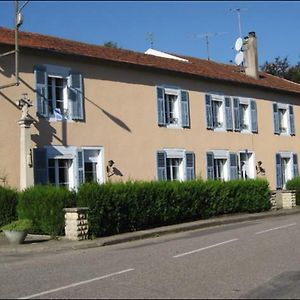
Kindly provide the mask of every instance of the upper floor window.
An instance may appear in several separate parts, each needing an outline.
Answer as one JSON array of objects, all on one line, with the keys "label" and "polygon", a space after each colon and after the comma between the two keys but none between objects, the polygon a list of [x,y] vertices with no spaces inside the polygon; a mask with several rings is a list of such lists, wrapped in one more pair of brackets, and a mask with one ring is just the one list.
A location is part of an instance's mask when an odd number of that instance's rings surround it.
[{"label": "upper floor window", "polygon": [[216,130],[220,129],[233,131],[232,130],[244,132],[257,132],[257,115],[256,102],[247,98],[232,98],[227,96],[206,94],[205,98],[206,110],[206,121],[208,129]]},{"label": "upper floor window", "polygon": [[83,120],[83,89],[82,74],[74,72],[68,68],[50,65],[46,65],[44,66],[36,66],[35,68],[36,90],[37,114],[50,119],[51,120],[60,119],[65,118],[63,119]]},{"label": "upper floor window", "polygon": [[195,179],[195,162],[194,153],[190,152],[180,149],[166,149],[157,152],[156,156],[157,162],[157,176],[158,180],[167,180],[171,181],[176,180],[182,181]]},{"label": "upper floor window", "polygon": [[169,88],[163,87],[156,87],[157,97],[157,105],[158,121],[158,125],[162,126],[173,127],[182,127],[186,128],[190,126],[189,107],[189,101],[188,92],[180,89]]},{"label": "upper floor window", "polygon": [[274,133],[280,135],[295,135],[295,127],[294,114],[293,107],[292,105],[277,103],[273,103],[273,113],[274,129]]}]

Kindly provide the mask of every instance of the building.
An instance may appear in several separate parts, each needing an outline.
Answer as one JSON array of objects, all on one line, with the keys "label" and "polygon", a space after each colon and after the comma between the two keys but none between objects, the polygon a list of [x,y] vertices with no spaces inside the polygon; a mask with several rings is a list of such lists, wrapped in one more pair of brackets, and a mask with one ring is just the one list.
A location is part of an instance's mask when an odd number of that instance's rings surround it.
[{"label": "building", "polygon": [[[256,37],[251,32],[245,46],[246,68],[183,56],[179,57],[152,50],[142,53],[87,44],[34,33],[19,32],[19,69],[20,85],[0,90],[1,125],[0,130],[1,143],[0,178],[9,186],[20,187],[21,164],[25,164],[28,172],[25,187],[34,184],[52,183],[58,186],[78,187],[82,182],[92,180],[100,182],[125,180],[186,180],[198,177],[227,180],[238,178],[255,178],[260,175],[268,180],[272,189],[283,189],[288,179],[298,175],[297,155],[300,151],[300,144],[297,140],[300,133],[300,85],[259,71],[257,64]],[[25,92],[35,105],[29,108],[29,114],[34,121],[30,129],[29,151],[26,155],[25,162],[20,161],[20,140],[22,136],[18,122],[20,118],[20,109],[16,102]],[[0,86],[6,85],[14,80],[14,56],[0,57]],[[14,48],[14,30],[0,28],[0,44],[1,54]]]}]

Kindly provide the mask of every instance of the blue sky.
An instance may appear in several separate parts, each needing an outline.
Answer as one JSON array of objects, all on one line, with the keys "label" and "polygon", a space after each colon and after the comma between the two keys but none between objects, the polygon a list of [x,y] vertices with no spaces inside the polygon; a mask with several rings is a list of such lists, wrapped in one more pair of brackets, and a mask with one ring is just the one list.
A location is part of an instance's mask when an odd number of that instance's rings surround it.
[{"label": "blue sky", "polygon": [[[242,36],[246,36],[249,31],[255,31],[257,36],[259,61],[260,66],[267,60],[272,61],[276,56],[287,57],[292,66],[300,61],[300,2],[292,1],[30,1],[23,11],[24,22],[20,30],[40,33],[100,45],[108,41],[113,41],[123,48],[135,51],[143,52],[150,48],[150,42],[147,38],[147,33],[152,31],[154,38],[154,48],[161,51],[187,55],[207,59],[206,41],[204,35],[208,33],[213,34],[220,33],[209,38],[209,55],[211,59],[225,64],[234,59],[237,52],[233,49],[235,41],[239,36],[238,14],[229,10],[240,8]],[[14,28],[14,1],[0,1],[0,26]],[[204,37],[194,38],[197,34]],[[26,2],[20,0],[20,4]]]}]

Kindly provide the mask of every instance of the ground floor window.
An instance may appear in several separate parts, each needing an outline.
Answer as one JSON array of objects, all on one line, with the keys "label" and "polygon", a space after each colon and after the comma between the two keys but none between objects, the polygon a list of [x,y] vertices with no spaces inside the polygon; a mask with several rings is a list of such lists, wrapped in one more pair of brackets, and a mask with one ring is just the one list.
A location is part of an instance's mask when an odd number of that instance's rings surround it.
[{"label": "ground floor window", "polygon": [[65,187],[69,188],[69,175],[70,167],[72,163],[72,160],[66,159],[49,159],[48,162],[48,169],[49,183],[59,187]]},{"label": "ground floor window", "polygon": [[254,153],[247,150],[245,151],[240,151],[239,154],[239,178],[246,180],[255,178],[255,168]]},{"label": "ground floor window", "polygon": [[167,167],[166,165],[167,173],[167,180],[182,180],[182,165],[183,159],[177,158],[167,158],[166,163],[167,161]]},{"label": "ground floor window", "polygon": [[297,155],[296,153],[288,152],[279,152],[281,153],[276,153],[276,179],[277,189],[285,189],[287,181],[293,178],[294,177],[299,176],[298,167],[298,160]]},{"label": "ground floor window", "polygon": [[226,159],[214,159],[214,179],[219,180],[225,180],[225,169]]}]

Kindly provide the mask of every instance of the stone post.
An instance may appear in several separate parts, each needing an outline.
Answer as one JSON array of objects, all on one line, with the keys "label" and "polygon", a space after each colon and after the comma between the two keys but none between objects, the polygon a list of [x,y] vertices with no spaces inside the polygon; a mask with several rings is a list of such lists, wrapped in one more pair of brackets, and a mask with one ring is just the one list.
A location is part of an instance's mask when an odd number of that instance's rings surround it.
[{"label": "stone post", "polygon": [[88,239],[88,207],[76,207],[74,208],[64,208],[65,216],[65,235],[67,239],[72,240],[84,240]]},{"label": "stone post", "polygon": [[34,122],[33,119],[27,116],[25,117],[21,116],[23,117],[17,122],[20,126],[20,189],[22,190],[33,185],[34,184],[33,175],[32,155],[31,142],[31,137],[30,128],[32,123]]}]

